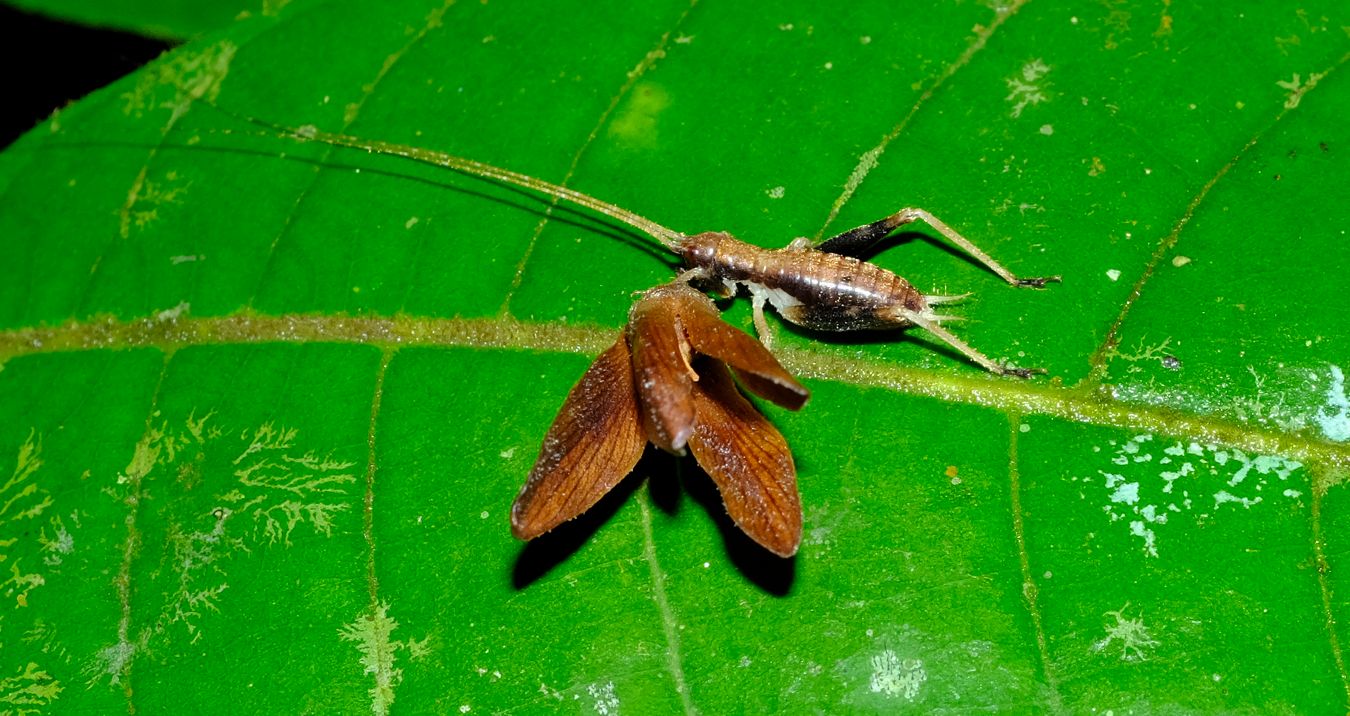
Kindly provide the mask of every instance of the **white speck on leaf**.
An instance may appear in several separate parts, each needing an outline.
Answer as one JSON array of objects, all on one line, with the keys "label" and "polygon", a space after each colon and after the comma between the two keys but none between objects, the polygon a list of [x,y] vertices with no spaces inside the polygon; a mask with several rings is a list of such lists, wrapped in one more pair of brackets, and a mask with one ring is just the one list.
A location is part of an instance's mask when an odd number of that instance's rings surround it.
[{"label": "white speck on leaf", "polygon": [[922,686],[927,680],[927,673],[924,669],[922,661],[915,659],[900,659],[894,651],[888,649],[870,659],[873,670],[870,681],[870,691],[892,697],[901,696],[911,702],[917,697]]},{"label": "white speck on leaf", "polygon": [[619,713],[620,701],[615,693],[615,684],[610,681],[604,684],[591,684],[587,686],[587,693],[593,700],[592,706],[595,712],[601,716],[614,716]]},{"label": "white speck on leaf", "polygon": [[1123,616],[1129,605],[1128,601],[1118,610],[1105,612],[1104,616],[1114,617],[1115,623],[1105,624],[1106,638],[1092,645],[1095,651],[1104,650],[1117,640],[1121,642],[1122,647],[1121,661],[1145,661],[1148,656],[1146,650],[1159,645],[1158,641],[1152,638],[1148,629],[1144,624],[1142,618],[1128,619]]},{"label": "white speck on leaf", "polygon": [[1315,420],[1325,436],[1329,439],[1339,442],[1350,440],[1350,397],[1347,397],[1344,372],[1340,366],[1332,365],[1329,370],[1331,379],[1326,394],[1327,406],[1316,415]]},{"label": "white speck on leaf", "polygon": [[[1146,557],[1159,557],[1160,528],[1180,520],[1182,515],[1194,512],[1191,491],[1201,491],[1214,497],[1214,509],[1224,505],[1238,505],[1250,509],[1263,502],[1264,497],[1282,496],[1296,500],[1303,492],[1282,485],[1276,490],[1262,492],[1266,487],[1298,480],[1294,474],[1304,466],[1300,462],[1273,455],[1249,456],[1237,448],[1219,449],[1217,445],[1175,441],[1159,444],[1163,458],[1154,460],[1153,435],[1139,435],[1130,439],[1107,441],[1114,451],[1107,457],[1113,471],[1097,469],[1106,501],[1100,506],[1109,522],[1127,525],[1130,536],[1139,539]],[[1079,477],[1085,483],[1095,482],[1094,477]],[[1100,445],[1093,452],[1103,452]]]}]

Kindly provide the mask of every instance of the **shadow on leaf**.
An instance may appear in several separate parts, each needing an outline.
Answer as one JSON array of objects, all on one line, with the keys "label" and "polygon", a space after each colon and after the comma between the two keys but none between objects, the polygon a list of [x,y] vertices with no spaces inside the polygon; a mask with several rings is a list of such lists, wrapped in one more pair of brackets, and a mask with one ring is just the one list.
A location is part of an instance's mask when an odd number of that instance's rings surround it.
[{"label": "shadow on leaf", "polygon": [[796,557],[784,558],[777,556],[748,537],[732,520],[728,514],[720,494],[711,478],[690,460],[687,464],[693,468],[683,470],[683,484],[690,497],[701,505],[716,525],[722,537],[729,559],[748,580],[764,591],[775,596],[784,596],[789,593],[795,580]]},{"label": "shadow on leaf", "polygon": [[583,515],[526,544],[519,553],[512,570],[512,585],[516,590],[527,588],[575,554],[618,510],[633,494],[647,476],[650,498],[641,495],[634,499],[650,499],[661,512],[673,517],[680,511],[681,482],[692,499],[701,505],[718,527],[731,562],[753,584],[776,597],[789,593],[795,578],[795,558],[780,558],[756,543],[743,533],[729,517],[716,486],[691,458],[681,458],[649,448],[632,473]]}]

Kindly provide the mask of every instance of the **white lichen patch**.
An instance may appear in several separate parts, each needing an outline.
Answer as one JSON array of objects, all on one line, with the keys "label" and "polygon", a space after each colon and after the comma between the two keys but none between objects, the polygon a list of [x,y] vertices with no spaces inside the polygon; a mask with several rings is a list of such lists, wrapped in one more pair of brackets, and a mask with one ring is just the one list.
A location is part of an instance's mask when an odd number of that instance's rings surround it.
[{"label": "white lichen patch", "polygon": [[124,640],[99,650],[94,660],[94,665],[85,671],[88,678],[87,686],[92,687],[101,677],[108,676],[110,685],[118,685],[138,650],[137,645]]},{"label": "white lichen patch", "polygon": [[1121,661],[1142,661],[1147,659],[1149,651],[1158,646],[1159,642],[1152,637],[1142,618],[1125,618],[1124,613],[1130,607],[1128,602],[1118,610],[1105,612],[1104,616],[1111,617],[1113,621],[1104,624],[1105,638],[1093,644],[1093,651],[1104,651],[1114,643],[1120,641]]},{"label": "white lichen patch", "polygon": [[1339,442],[1350,440],[1350,398],[1347,397],[1344,372],[1340,366],[1333,364],[1330,368],[1330,380],[1325,393],[1326,405],[1320,409],[1314,419],[1324,435],[1329,439]]},{"label": "white lichen patch", "polygon": [[[62,564],[64,557],[74,552],[75,544],[73,535],[66,527],[64,520],[59,516],[54,516],[49,519],[47,526],[43,527],[38,536],[38,541],[41,550],[43,563],[50,567],[57,567]],[[78,512],[71,515],[73,521],[78,522]]]},{"label": "white lichen patch", "polygon": [[1010,114],[1014,118],[1018,118],[1028,106],[1039,104],[1050,99],[1048,92],[1049,83],[1045,81],[1046,75],[1051,71],[1051,67],[1045,64],[1042,59],[1037,59],[1023,65],[1019,72],[1005,79],[1009,92],[1005,100],[1013,104]]},{"label": "white lichen patch", "polygon": [[[1120,383],[1113,388],[1113,396],[1119,400],[1164,405],[1198,414],[1215,415],[1289,432],[1317,429],[1332,439],[1342,436],[1350,441],[1350,399],[1346,398],[1342,367],[1333,364],[1314,368],[1303,366],[1278,364],[1261,372],[1252,366],[1215,386],[1216,392],[1200,392],[1161,387],[1154,380]],[[1310,339],[1304,343],[1310,347],[1314,342]]]},{"label": "white lichen patch", "polygon": [[1097,446],[1093,451],[1107,455],[1112,466],[1097,470],[1096,476],[1074,478],[1084,484],[1096,486],[1096,490],[1083,490],[1084,500],[1094,493],[1106,497],[1101,508],[1111,523],[1121,523],[1130,535],[1138,539],[1146,556],[1159,557],[1159,531],[1182,519],[1209,518],[1222,515],[1234,506],[1250,509],[1268,498],[1283,497],[1295,500],[1302,492],[1283,488],[1266,490],[1273,483],[1286,483],[1303,466],[1299,462],[1272,455],[1248,455],[1241,450],[1194,442],[1156,440],[1150,433],[1123,440],[1109,440],[1107,446]]},{"label": "white lichen patch", "polygon": [[872,692],[882,694],[888,697],[899,697],[909,701],[915,700],[928,676],[920,659],[902,659],[892,650],[888,649],[871,658],[872,672],[869,685]]},{"label": "white lichen patch", "polygon": [[593,711],[600,716],[617,716],[620,712],[621,703],[616,694],[614,681],[609,681],[604,683],[595,683],[587,685],[586,691],[591,700],[590,704]]},{"label": "white lichen patch", "polygon": [[395,699],[395,690],[403,680],[403,670],[395,665],[399,652],[406,652],[411,660],[417,660],[427,652],[428,639],[403,641],[391,639],[392,633],[399,627],[398,622],[388,615],[389,603],[381,602],[377,607],[339,629],[339,635],[342,640],[354,643],[359,653],[363,674],[373,677],[374,684],[369,691],[372,715],[386,716]]},{"label": "white lichen patch", "polygon": [[178,583],[170,593],[168,602],[157,621],[150,629],[151,633],[160,633],[175,624],[181,624],[194,644],[201,636],[199,621],[206,612],[219,612],[218,601],[222,593],[228,588],[227,575],[222,563],[232,549],[247,549],[242,540],[226,536],[226,524],[231,515],[230,511],[222,508],[215,511],[215,526],[209,531],[194,530],[188,531],[175,524],[170,526],[167,538],[170,558]]},{"label": "white lichen patch", "polygon": [[61,683],[35,663],[29,662],[18,669],[16,674],[0,678],[0,706],[3,714],[34,714],[47,713],[64,689]]},{"label": "white lichen patch", "polygon": [[[0,574],[0,593],[18,607],[26,607],[31,591],[45,584],[47,578],[37,569],[39,561],[49,568],[59,565],[63,544],[73,546],[73,542],[54,542],[47,535],[47,527],[38,528],[38,522],[54,505],[53,497],[36,477],[43,465],[41,439],[31,430],[25,441],[16,452],[13,471],[0,488],[0,562],[4,567]],[[59,555],[54,564],[47,560],[54,553]]]}]

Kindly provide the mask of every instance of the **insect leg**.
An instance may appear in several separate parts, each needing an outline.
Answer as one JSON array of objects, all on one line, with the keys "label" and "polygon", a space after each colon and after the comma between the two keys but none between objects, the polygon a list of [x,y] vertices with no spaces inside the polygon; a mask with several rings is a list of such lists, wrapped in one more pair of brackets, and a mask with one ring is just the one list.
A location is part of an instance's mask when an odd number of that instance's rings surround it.
[{"label": "insect leg", "polygon": [[760,343],[766,348],[772,348],[772,334],[765,318],[764,310],[766,299],[763,293],[756,291],[752,291],[751,296],[752,300],[753,320]]},{"label": "insect leg", "polygon": [[1021,286],[1043,287],[1046,283],[1061,281],[1059,276],[1019,278],[966,238],[926,210],[911,207],[902,210],[881,220],[853,229],[821,242],[815,248],[822,251],[847,255],[854,255],[863,251],[898,227],[920,220],[928,224],[975,259],[1012,285]]},{"label": "insect leg", "polygon": [[915,219],[903,217],[907,209],[884,219],[851,229],[814,245],[807,239],[796,239],[789,248],[813,248],[824,252],[856,257],[886,236],[899,226]]},{"label": "insect leg", "polygon": [[904,309],[899,309],[896,315],[931,333],[989,371],[1002,375],[1010,375],[1027,378],[1034,374],[1047,372],[1043,369],[1016,368],[999,364],[972,347],[939,325],[935,317]]}]

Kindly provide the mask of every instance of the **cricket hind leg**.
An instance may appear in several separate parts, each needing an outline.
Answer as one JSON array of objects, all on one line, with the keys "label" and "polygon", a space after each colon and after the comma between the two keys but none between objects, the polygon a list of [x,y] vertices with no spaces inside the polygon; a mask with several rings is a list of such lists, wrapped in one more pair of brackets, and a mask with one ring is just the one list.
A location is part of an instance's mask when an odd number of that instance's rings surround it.
[{"label": "cricket hind leg", "polygon": [[889,234],[897,227],[914,219],[900,219],[904,211],[877,221],[854,228],[816,244],[805,238],[795,239],[788,248],[801,249],[807,248],[856,258]]},{"label": "cricket hind leg", "polygon": [[[1062,281],[1060,276],[1022,278],[1015,275],[968,239],[926,210],[910,207],[901,210],[881,220],[849,230],[813,246],[817,250],[844,255],[856,256],[899,227],[920,220],[930,225],[950,241],[1010,284],[1016,286],[1044,287],[1047,283]],[[803,245],[793,242],[794,248],[807,248],[809,244]]]},{"label": "cricket hind leg", "polygon": [[939,321],[947,318],[917,312],[901,308],[895,315],[927,331],[987,370],[1000,375],[1010,375],[1026,379],[1033,375],[1046,373],[1046,369],[1032,368],[1018,368],[997,363],[940,326]]}]

